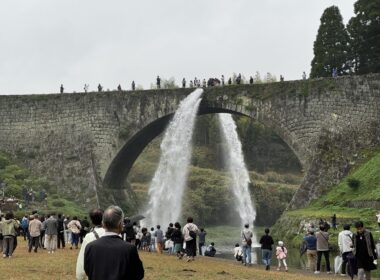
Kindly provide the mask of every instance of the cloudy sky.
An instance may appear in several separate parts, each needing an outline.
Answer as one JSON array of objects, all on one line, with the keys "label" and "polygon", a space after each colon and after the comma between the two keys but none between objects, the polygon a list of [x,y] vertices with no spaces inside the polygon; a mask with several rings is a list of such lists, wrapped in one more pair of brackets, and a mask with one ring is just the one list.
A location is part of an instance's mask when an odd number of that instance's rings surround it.
[{"label": "cloudy sky", "polygon": [[234,72],[249,76],[258,71],[263,75],[268,71],[279,77],[280,73],[287,79],[299,79],[303,71],[309,72],[313,45],[319,25],[319,19],[326,7],[336,5],[340,8],[345,24],[353,14],[354,0],[181,0],[113,0],[109,1],[99,0],[13,0],[0,3],[0,94],[57,93],[62,82],[67,92],[82,91],[84,83],[90,84],[90,91],[100,82],[105,89],[115,89],[120,82],[123,88],[129,88],[132,80],[148,89],[157,75],[166,78],[174,77],[178,84],[183,76],[188,80],[195,77],[201,78],[229,76]]}]

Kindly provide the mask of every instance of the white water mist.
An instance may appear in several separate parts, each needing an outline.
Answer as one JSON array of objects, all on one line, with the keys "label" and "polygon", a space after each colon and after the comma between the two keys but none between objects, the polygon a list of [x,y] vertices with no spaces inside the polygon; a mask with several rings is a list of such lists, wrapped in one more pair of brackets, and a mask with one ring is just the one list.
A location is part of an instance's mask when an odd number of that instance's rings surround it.
[{"label": "white water mist", "polygon": [[195,122],[203,91],[202,89],[196,89],[180,103],[179,107],[165,132],[163,140],[160,146],[161,154],[159,164],[151,183],[149,190],[149,199],[148,208],[146,212],[146,218],[143,225],[152,226],[160,224],[165,228],[169,223],[178,221],[181,212],[182,204],[182,198],[187,180],[188,171],[190,163],[192,150],[192,138]]},{"label": "white water mist", "polygon": [[219,114],[219,122],[223,139],[226,145],[225,152],[226,157],[225,158],[228,169],[231,176],[231,185],[233,193],[236,199],[236,209],[240,217],[241,225],[248,224],[252,225],[256,218],[256,212],[253,201],[252,201],[249,189],[250,180],[248,171],[245,164],[242,150],[242,146],[237,133],[235,122],[230,114]]}]

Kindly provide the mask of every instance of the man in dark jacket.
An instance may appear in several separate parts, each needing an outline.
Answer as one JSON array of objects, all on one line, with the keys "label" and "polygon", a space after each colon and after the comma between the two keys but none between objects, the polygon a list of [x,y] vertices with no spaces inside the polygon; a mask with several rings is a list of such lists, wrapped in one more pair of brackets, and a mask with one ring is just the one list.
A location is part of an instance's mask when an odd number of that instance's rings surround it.
[{"label": "man in dark jacket", "polygon": [[123,221],[124,215],[122,210],[117,206],[110,206],[105,210],[103,217],[103,226],[105,229],[105,234],[100,238],[90,243],[86,246],[84,258],[84,269],[90,280],[117,280],[121,279],[126,280],[139,280],[144,278],[144,269],[135,246],[123,241],[119,235],[123,230]]},{"label": "man in dark jacket", "polygon": [[263,262],[266,267],[266,271],[270,269],[271,258],[272,254],[272,246],[274,243],[273,239],[272,238],[269,234],[270,231],[269,228],[266,228],[265,231],[265,235],[262,236],[260,240],[262,254],[262,258]]},{"label": "man in dark jacket", "polygon": [[62,244],[62,249],[66,248],[65,247],[64,234],[64,220],[62,216],[62,214],[58,214],[58,220],[57,218],[58,228],[58,234],[57,245],[58,249],[60,249]]},{"label": "man in dark jacket", "polygon": [[371,275],[370,271],[377,268],[373,261],[377,259],[377,253],[376,253],[374,241],[371,232],[365,229],[362,221],[355,222],[355,225],[357,232],[354,236],[353,240],[354,242],[354,249],[357,262],[358,274],[358,280],[371,279]]}]

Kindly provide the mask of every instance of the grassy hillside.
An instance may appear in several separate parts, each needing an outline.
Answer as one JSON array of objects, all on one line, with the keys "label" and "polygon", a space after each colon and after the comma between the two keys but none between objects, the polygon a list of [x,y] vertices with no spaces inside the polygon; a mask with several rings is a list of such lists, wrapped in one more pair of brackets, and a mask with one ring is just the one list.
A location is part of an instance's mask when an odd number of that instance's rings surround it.
[{"label": "grassy hillside", "polygon": [[[377,222],[375,215],[380,209],[380,151],[372,151],[366,155],[366,161],[358,164],[345,179],[335,186],[327,193],[318,199],[312,202],[309,207],[285,212],[276,225],[275,230],[278,237],[284,236],[289,240],[293,240],[295,244],[299,243],[304,233],[302,228],[302,224],[312,221],[317,223],[321,218],[330,221],[333,214],[337,216],[338,229],[340,229],[344,223],[351,224],[358,220],[362,220],[367,228],[372,230],[376,238],[380,238]],[[335,243],[337,234],[335,234],[332,243]]]},{"label": "grassy hillside", "polygon": [[[40,214],[46,214],[53,211],[57,213],[62,213],[68,215],[74,215],[83,216],[88,212],[80,205],[73,202],[68,197],[64,197],[57,192],[58,188],[51,182],[45,178],[37,177],[32,174],[26,169],[13,160],[5,153],[0,153],[0,182],[5,183],[4,191],[5,193],[5,198],[13,197],[19,200],[19,204],[21,204],[22,208],[18,207],[14,209],[16,216],[20,217],[36,209]],[[34,197],[30,202],[29,205],[26,204],[25,197],[27,191],[28,193],[31,189]]]}]

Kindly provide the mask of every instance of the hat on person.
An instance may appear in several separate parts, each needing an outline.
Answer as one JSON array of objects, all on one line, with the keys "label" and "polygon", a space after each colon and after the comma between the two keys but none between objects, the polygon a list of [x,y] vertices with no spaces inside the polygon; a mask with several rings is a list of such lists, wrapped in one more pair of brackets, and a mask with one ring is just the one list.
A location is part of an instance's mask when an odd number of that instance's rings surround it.
[{"label": "hat on person", "polygon": [[284,246],[284,245],[283,241],[278,241],[278,245],[280,246]]}]

